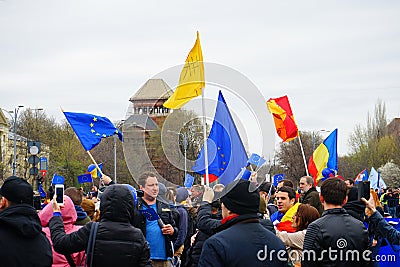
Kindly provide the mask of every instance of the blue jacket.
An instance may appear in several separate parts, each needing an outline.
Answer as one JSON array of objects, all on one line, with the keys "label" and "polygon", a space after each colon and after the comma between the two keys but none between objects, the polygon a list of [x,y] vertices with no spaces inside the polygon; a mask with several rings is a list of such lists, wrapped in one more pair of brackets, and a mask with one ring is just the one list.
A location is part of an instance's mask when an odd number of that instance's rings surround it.
[{"label": "blue jacket", "polygon": [[[218,233],[212,236],[205,241],[198,266],[227,266],[231,267],[240,266],[250,266],[254,267],[261,266],[287,266],[287,255],[285,247],[281,240],[270,231],[264,228],[259,222],[257,214],[244,214],[230,220],[223,224],[217,229]],[[280,254],[281,260],[277,259]]]},{"label": "blue jacket", "polygon": [[393,228],[382,216],[379,212],[376,212],[369,217],[370,224],[369,228],[370,227],[373,232],[376,231],[377,234],[387,239],[391,244],[396,245],[400,245],[400,232]]}]

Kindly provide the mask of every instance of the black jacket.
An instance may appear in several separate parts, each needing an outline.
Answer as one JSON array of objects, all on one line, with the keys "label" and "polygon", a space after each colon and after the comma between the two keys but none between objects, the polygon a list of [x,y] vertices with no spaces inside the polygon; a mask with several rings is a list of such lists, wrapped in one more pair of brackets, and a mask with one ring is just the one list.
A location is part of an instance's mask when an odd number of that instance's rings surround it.
[{"label": "black jacket", "polygon": [[184,267],[194,267],[198,266],[198,265],[204,242],[215,232],[216,228],[220,226],[222,217],[221,212],[214,214],[211,213],[211,209],[212,205],[207,202],[202,202],[198,210],[198,232],[194,242],[187,252],[186,262],[184,262]]},{"label": "black jacket", "polygon": [[366,207],[364,203],[360,200],[355,200],[351,201],[348,201],[343,207],[346,211],[348,214],[361,221],[364,222],[365,218],[365,209]]},{"label": "black jacket", "polygon": [[50,243],[45,235],[42,231],[42,227],[37,212],[32,206],[25,204],[17,204],[9,207],[0,212],[0,265],[10,267],[19,266],[23,267],[28,266],[32,266],[43,267],[52,265],[52,251]]},{"label": "black jacket", "polygon": [[[100,206],[100,212],[101,216],[95,242],[93,266],[151,266],[149,247],[140,229],[136,228],[132,225],[133,221],[134,203],[132,194],[126,186],[117,184],[107,187],[102,196]],[[64,229],[61,217],[55,216],[50,220],[49,225],[51,232],[51,236],[55,251],[59,253],[66,254],[86,250],[92,224],[92,222],[88,223],[76,232],[66,235]]]},{"label": "black jacket", "polygon": [[[362,266],[369,266],[369,255],[368,253],[363,256],[363,252],[368,249],[368,233],[362,222],[354,218],[350,215],[342,208],[337,208],[324,211],[322,217],[313,222],[308,226],[304,241],[303,252],[302,267],[313,266],[349,266],[353,267]],[[358,254],[359,261],[354,255]],[[315,251],[315,257],[312,255]]]},{"label": "black jacket", "polygon": [[304,195],[302,195],[300,199],[300,203],[304,204],[308,204],[316,208],[321,216],[324,210],[322,204],[320,200],[319,194],[315,187],[311,187]]},{"label": "black jacket", "polygon": [[[207,239],[204,243],[198,266],[227,266],[231,267],[240,266],[250,266],[254,267],[261,266],[287,266],[287,255],[285,247],[281,240],[270,231],[264,228],[259,222],[257,214],[244,214],[230,220],[223,224],[217,229],[218,233]],[[278,259],[278,253],[283,260]],[[268,253],[272,251],[274,249],[274,253]]]},{"label": "black jacket", "polygon": [[[157,207],[157,212],[164,224],[171,224],[174,229],[174,235],[163,235],[166,239],[166,247],[167,257],[171,257],[174,255],[173,244],[178,235],[178,229],[175,222],[173,218],[172,212],[169,205],[157,199],[156,203]],[[133,225],[141,230],[144,236],[146,236],[146,219],[138,210],[147,209],[146,205],[143,200],[139,197],[137,205],[137,209],[135,208]]]}]

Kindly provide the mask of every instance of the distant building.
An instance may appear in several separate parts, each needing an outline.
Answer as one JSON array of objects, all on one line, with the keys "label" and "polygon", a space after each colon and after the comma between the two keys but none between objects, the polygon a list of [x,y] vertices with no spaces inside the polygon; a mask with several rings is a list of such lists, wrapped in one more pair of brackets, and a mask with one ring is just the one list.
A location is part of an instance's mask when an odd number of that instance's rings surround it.
[{"label": "distant building", "polygon": [[[14,151],[14,140],[16,137],[16,149],[17,153],[16,162],[16,175],[23,178],[27,179],[29,178],[33,179],[34,177],[30,175],[29,170],[31,166],[28,161],[30,155],[27,149],[28,139],[20,135],[14,135],[14,131],[10,131],[10,127],[12,127],[6,117],[2,109],[0,107],[0,185],[1,181],[12,175],[13,171]],[[44,157],[49,158],[50,148],[46,145],[41,142],[41,151],[38,157]]]},{"label": "distant building", "polygon": [[146,121],[152,120],[158,127],[162,127],[163,123],[171,110],[162,106],[173,93],[170,87],[166,84],[164,80],[160,79],[149,79],[129,100],[133,105],[133,114],[129,117],[127,119],[124,124],[128,124],[133,125],[134,123],[141,127],[145,127],[149,126],[149,129],[143,128],[145,130],[152,130],[153,123]]},{"label": "distant building", "polygon": [[9,131],[10,126],[2,110],[0,108],[0,171],[0,179],[4,179],[12,175],[12,167],[14,156],[14,138],[16,138],[17,157],[16,166],[16,171],[17,175],[22,176],[22,173],[24,173],[25,167],[26,149],[27,139],[19,135],[14,136],[14,133]]},{"label": "distant building", "polygon": [[[173,93],[173,92],[163,79],[149,79],[129,100],[132,104],[132,108],[123,125],[124,143],[123,141],[125,159],[129,169],[133,177],[144,171],[152,171],[160,173],[162,175],[166,175],[169,170],[164,170],[168,165],[165,159],[161,158],[157,153],[160,144],[154,144],[148,143],[150,134],[161,129],[165,120],[172,110],[164,107],[163,105]],[[169,181],[161,180],[164,184],[168,185]]]},{"label": "distant building", "polygon": [[396,137],[400,139],[400,118],[394,118],[387,126],[387,130],[389,135],[390,135],[394,134]]}]

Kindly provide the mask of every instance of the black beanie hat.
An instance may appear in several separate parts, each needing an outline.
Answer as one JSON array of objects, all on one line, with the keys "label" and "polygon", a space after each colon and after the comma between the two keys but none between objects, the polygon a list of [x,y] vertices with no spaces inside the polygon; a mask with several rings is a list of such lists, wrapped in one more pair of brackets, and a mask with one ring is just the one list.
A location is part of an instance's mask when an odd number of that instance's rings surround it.
[{"label": "black beanie hat", "polygon": [[31,185],[25,180],[21,178],[15,176],[11,176],[6,179],[3,184],[0,190],[0,194],[8,200],[16,204],[26,204],[33,205],[33,189]]},{"label": "black beanie hat", "polygon": [[247,180],[239,179],[232,182],[225,187],[222,192],[223,196],[222,196],[221,200],[225,207],[232,212],[240,215],[243,214],[255,214],[259,212],[260,197],[257,189],[254,184],[253,184]]}]

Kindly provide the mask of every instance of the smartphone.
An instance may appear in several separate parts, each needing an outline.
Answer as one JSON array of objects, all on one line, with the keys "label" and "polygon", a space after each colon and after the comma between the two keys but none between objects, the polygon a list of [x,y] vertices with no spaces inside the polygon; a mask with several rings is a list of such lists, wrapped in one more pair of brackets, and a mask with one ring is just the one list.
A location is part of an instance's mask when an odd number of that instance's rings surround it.
[{"label": "smartphone", "polygon": [[370,196],[370,181],[362,181],[357,184],[358,188],[358,200],[359,200],[363,197],[367,200],[369,200]]},{"label": "smartphone", "polygon": [[59,206],[63,206],[64,204],[64,185],[62,184],[56,184],[55,187],[56,202]]}]

